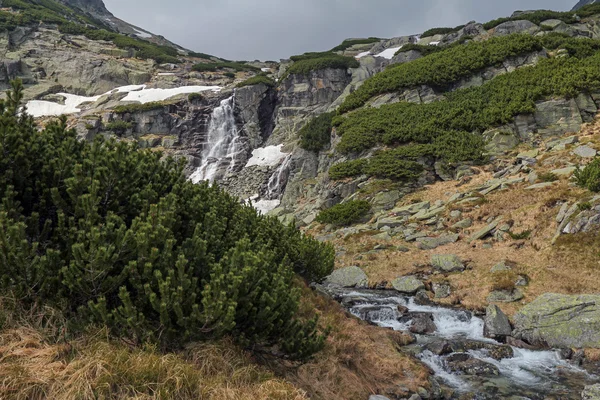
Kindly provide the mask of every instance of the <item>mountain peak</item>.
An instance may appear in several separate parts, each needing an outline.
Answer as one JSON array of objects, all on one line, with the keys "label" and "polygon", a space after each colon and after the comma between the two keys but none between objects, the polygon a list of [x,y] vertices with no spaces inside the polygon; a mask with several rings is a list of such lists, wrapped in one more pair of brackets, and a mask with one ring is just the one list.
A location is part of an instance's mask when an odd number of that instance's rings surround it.
[{"label": "mountain peak", "polygon": [[102,15],[112,15],[107,9],[105,5],[102,0],[59,0],[63,3],[69,6],[78,8],[82,10],[93,14]]},{"label": "mountain peak", "polygon": [[581,0],[573,7],[572,11],[575,11],[587,5],[598,3],[600,3],[600,0]]}]

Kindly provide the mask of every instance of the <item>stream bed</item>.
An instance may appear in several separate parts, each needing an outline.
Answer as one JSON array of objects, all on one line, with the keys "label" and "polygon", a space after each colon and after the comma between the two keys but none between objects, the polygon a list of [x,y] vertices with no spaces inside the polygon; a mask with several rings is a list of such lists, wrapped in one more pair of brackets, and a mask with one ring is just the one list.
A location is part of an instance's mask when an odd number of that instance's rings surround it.
[{"label": "stream bed", "polygon": [[484,399],[581,399],[581,393],[585,386],[598,383],[600,378],[565,358],[569,354],[559,350],[529,350],[513,347],[484,337],[484,321],[469,311],[430,304],[424,305],[417,304],[414,297],[404,296],[396,291],[344,289],[336,287],[326,287],[326,291],[356,317],[382,327],[402,331],[412,331],[418,339],[415,343],[405,347],[405,351],[412,353],[434,371],[436,380],[442,385],[454,390],[456,398],[470,394],[467,398]]}]

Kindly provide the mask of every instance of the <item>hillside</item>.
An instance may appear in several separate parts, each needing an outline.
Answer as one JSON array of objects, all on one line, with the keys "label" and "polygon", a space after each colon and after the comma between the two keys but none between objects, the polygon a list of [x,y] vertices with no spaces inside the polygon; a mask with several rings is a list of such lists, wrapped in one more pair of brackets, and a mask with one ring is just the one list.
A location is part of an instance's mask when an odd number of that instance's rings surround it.
[{"label": "hillside", "polygon": [[481,23],[473,21],[455,28],[434,27],[418,35],[389,38],[352,38],[327,51],[293,55],[281,62],[233,61],[188,50],[113,16],[101,1],[2,0],[0,84],[7,91],[0,108],[0,272],[0,376],[0,399],[130,398],[235,399],[600,399],[600,316],[597,273],[600,218],[600,121],[600,4],[580,1],[571,12],[527,11]]}]

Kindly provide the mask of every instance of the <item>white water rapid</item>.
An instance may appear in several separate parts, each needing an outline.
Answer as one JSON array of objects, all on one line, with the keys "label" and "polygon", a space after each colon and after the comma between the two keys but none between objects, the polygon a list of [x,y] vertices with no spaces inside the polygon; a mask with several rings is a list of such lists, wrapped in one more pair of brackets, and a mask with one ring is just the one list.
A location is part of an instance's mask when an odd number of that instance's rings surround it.
[{"label": "white water rapid", "polygon": [[[439,381],[461,393],[477,393],[483,399],[493,398],[501,399],[527,396],[515,398],[544,399],[549,395],[560,395],[562,399],[579,399],[583,386],[599,381],[597,377],[561,357],[559,350],[537,351],[506,346],[483,335],[484,322],[469,311],[432,305],[418,305],[412,297],[405,297],[394,291],[349,290],[336,288],[328,288],[331,294],[343,304],[353,315],[382,327],[389,328],[400,331],[408,331],[414,320],[425,315],[435,323],[435,331],[429,334],[417,335],[417,343],[409,347],[413,353],[432,369]],[[480,365],[497,372],[492,374],[482,373],[471,375],[466,371],[456,371],[456,358],[471,359],[472,365]],[[512,350],[509,355],[499,359],[492,356],[497,349]],[[443,353],[434,353],[440,344],[449,345],[453,350]]]},{"label": "white water rapid", "polygon": [[244,150],[241,142],[239,133],[236,125],[234,113],[235,95],[220,102],[220,106],[214,109],[210,119],[208,132],[207,143],[202,153],[202,165],[190,176],[190,180],[194,183],[205,181],[212,183],[216,180],[221,178],[236,168],[240,153]]}]

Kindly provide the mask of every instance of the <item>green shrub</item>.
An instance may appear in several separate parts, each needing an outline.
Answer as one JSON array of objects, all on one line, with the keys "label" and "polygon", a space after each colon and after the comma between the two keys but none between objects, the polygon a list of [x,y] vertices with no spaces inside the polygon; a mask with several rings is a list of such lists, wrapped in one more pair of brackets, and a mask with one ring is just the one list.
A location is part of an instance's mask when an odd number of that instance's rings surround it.
[{"label": "green shrub", "polygon": [[463,28],[465,27],[465,25],[461,25],[454,28],[445,27],[429,29],[422,34],[421,37],[429,37],[437,35],[445,35],[451,33],[457,32]]},{"label": "green shrub", "polygon": [[93,143],[78,141],[75,130],[67,130],[65,117],[38,131],[31,117],[19,115],[22,86],[16,83],[6,102],[0,102],[0,189],[0,287],[4,293],[12,293],[26,305],[44,304],[59,308],[69,319],[73,330],[92,322],[106,324],[114,333],[139,343],[157,341],[170,348],[187,342],[230,336],[247,345],[276,345],[294,358],[306,358],[323,346],[324,336],[319,333],[316,318],[307,321],[298,314],[300,292],[293,271],[310,280],[320,280],[333,270],[334,248],[304,235],[292,226],[285,227],[275,219],[258,215],[257,211],[227,194],[216,185],[191,184],[182,173],[184,165],[157,152],[141,150],[125,142],[97,140]]},{"label": "green shrub", "polygon": [[600,157],[594,160],[583,169],[578,168],[575,172],[574,176],[576,180],[577,185],[590,191],[595,192],[600,192]]},{"label": "green shrub", "polygon": [[393,151],[383,151],[378,153],[373,157],[369,161],[365,168],[365,173],[380,179],[390,179],[395,181],[410,182],[417,180],[424,168],[418,162],[409,160],[399,157],[397,153]]},{"label": "green shrub", "polygon": [[191,102],[198,102],[204,100],[204,96],[202,94],[198,93],[190,93],[188,96],[188,100]]},{"label": "green shrub", "polygon": [[359,176],[364,174],[365,168],[368,163],[368,159],[356,159],[358,160],[353,160],[339,163],[332,166],[329,170],[329,175],[330,179],[335,180],[339,180]]},{"label": "green shrub", "polygon": [[559,178],[556,174],[549,172],[545,172],[547,173],[541,173],[538,177],[538,179],[542,182],[554,182],[559,180]]},{"label": "green shrub", "polygon": [[335,113],[324,113],[308,122],[298,133],[301,139],[300,146],[304,149],[309,151],[318,152],[329,146],[331,141],[332,119]]},{"label": "green shrub", "polygon": [[208,63],[198,63],[192,66],[192,70],[199,72],[214,72],[218,70],[230,69],[237,72],[244,71],[257,72],[261,72],[260,68],[255,67],[244,63],[237,62],[223,61]]},{"label": "green shrub", "polygon": [[508,232],[510,237],[514,240],[525,240],[530,238],[532,232],[531,230],[527,230],[519,233]]},{"label": "green shrub", "polygon": [[210,60],[214,59],[218,59],[220,58],[204,53],[202,53],[190,51],[188,54],[189,57],[200,58]]},{"label": "green shrub", "polygon": [[[508,74],[499,76],[479,87],[470,88],[447,93],[445,99],[427,104],[398,103],[375,108],[362,109],[344,116],[337,116],[332,123],[337,126],[337,134],[342,137],[337,149],[343,153],[359,152],[369,149],[380,143],[387,145],[395,145],[413,142],[420,143],[432,143],[436,139],[455,132],[483,132],[487,129],[513,122],[514,117],[520,114],[529,114],[535,111],[537,101],[550,97],[573,97],[582,91],[600,88],[600,53],[596,52],[593,56],[580,59],[571,57],[563,58],[543,59],[534,67],[522,68]],[[455,147],[448,147],[449,151],[454,151]],[[442,145],[439,150],[445,150]]]},{"label": "green shrub", "polygon": [[361,39],[345,40],[339,45],[330,50],[332,51],[330,52],[339,52],[344,51],[351,47],[356,45],[376,43],[382,40],[382,39],[374,37],[370,37],[370,38]]},{"label": "green shrub", "polygon": [[395,56],[405,52],[414,51],[418,51],[422,56],[426,56],[430,54],[442,51],[446,49],[444,46],[429,45],[407,44],[398,50],[395,54]]},{"label": "green shrub", "polygon": [[370,202],[365,201],[348,201],[348,202],[336,205],[326,210],[320,212],[316,219],[319,223],[347,226],[359,221],[368,214],[371,208]]},{"label": "green shrub", "polygon": [[579,211],[587,211],[592,209],[593,207],[593,205],[589,202],[578,203],[577,207]]},{"label": "green shrub", "polygon": [[396,64],[366,80],[358,89],[348,96],[337,112],[341,114],[363,106],[370,99],[376,95],[395,92],[415,86],[426,85],[443,89],[476,72],[510,58],[540,50],[543,48],[541,39],[526,34],[516,34],[502,37],[497,37],[481,42],[473,42],[463,45],[445,47],[441,50],[427,56],[408,63]]},{"label": "green shrub", "polygon": [[306,75],[314,71],[326,69],[340,69],[357,68],[361,65],[355,58],[342,56],[329,52],[323,53],[307,53],[301,56],[295,56],[291,58],[294,62],[288,69],[286,73],[289,74],[293,74]]},{"label": "green shrub", "polygon": [[235,79],[236,78],[236,74],[232,72],[226,72],[222,75],[224,76],[231,79]]},{"label": "green shrub", "polygon": [[276,84],[274,80],[265,75],[261,74],[256,76],[255,76],[248,79],[244,81],[239,83],[237,86],[238,88],[241,87],[263,84],[270,87],[275,87]]},{"label": "green shrub", "polygon": [[111,131],[118,134],[122,134],[129,129],[133,128],[133,123],[124,121],[122,120],[117,120],[108,123],[104,125],[104,129],[108,131]]},{"label": "green shrub", "polygon": [[120,105],[113,108],[113,111],[118,114],[133,113],[139,112],[150,111],[166,107],[163,102],[149,102],[141,104],[135,103],[123,105]]}]

